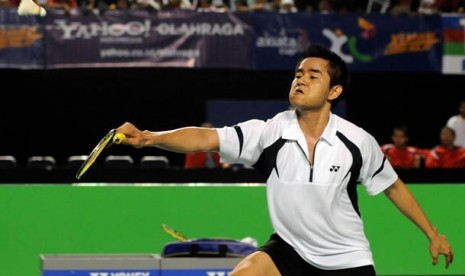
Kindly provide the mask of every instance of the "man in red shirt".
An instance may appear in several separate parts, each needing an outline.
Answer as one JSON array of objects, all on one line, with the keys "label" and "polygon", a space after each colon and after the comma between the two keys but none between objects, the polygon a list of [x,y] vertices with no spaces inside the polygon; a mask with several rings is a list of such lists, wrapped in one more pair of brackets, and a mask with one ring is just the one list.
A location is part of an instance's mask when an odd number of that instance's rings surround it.
[{"label": "man in red shirt", "polygon": [[392,139],[392,143],[382,145],[381,148],[387,158],[394,168],[400,168],[405,169],[418,168],[420,167],[423,153],[423,150],[413,146],[408,145],[409,140],[408,129],[406,126],[396,126],[393,130],[391,138]]},{"label": "man in red shirt", "polygon": [[446,126],[441,129],[440,134],[440,144],[430,150],[426,157],[425,164],[425,168],[465,168],[465,149],[454,145],[455,135],[455,131],[451,128]]},{"label": "man in red shirt", "polygon": [[[223,168],[227,166],[220,162],[220,155],[216,152],[195,152],[193,153],[186,153],[185,158],[184,168],[188,169],[203,168]],[[207,128],[211,128],[214,126],[208,122],[201,123],[201,127]]]},{"label": "man in red shirt", "polygon": [[184,168],[192,169],[193,168],[218,168],[223,166],[220,162],[220,157],[218,153],[212,152],[197,152],[195,153],[187,153],[185,157],[185,161]]}]

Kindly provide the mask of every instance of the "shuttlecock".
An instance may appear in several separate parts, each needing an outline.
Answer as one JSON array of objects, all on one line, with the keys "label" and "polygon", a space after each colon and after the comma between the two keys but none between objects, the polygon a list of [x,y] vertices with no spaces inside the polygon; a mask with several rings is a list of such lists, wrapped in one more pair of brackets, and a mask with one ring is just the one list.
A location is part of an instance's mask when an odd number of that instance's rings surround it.
[{"label": "shuttlecock", "polygon": [[21,0],[17,10],[18,15],[22,16],[29,15],[36,15],[45,16],[46,14],[46,10],[42,7],[37,4],[32,0]]},{"label": "shuttlecock", "polygon": [[254,246],[255,247],[259,246],[258,245],[258,243],[256,239],[251,237],[246,237],[240,240],[242,243],[246,243]]}]

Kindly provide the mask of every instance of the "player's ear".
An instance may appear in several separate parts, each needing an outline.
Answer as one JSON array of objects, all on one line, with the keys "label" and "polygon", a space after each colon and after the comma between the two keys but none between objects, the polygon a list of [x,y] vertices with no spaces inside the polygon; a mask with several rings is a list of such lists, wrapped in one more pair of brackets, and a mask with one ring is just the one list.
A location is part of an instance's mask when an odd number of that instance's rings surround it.
[{"label": "player's ear", "polygon": [[334,100],[338,98],[342,93],[343,89],[341,85],[334,85],[331,89],[329,94],[328,96],[328,100]]}]

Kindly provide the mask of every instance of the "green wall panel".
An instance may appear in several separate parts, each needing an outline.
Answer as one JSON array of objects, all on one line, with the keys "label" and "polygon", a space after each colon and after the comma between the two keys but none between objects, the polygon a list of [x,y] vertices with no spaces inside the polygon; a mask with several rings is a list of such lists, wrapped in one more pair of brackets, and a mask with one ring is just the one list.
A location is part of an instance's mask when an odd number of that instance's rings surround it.
[{"label": "green wall panel", "polygon": [[[266,241],[272,230],[266,206],[265,187],[260,185],[108,185],[86,186],[58,185],[0,185],[0,275],[19,276],[40,276],[40,254],[160,253],[164,245],[176,240],[162,230],[161,224],[166,223],[190,238],[215,237],[224,237],[240,239],[248,236],[256,238],[260,244]],[[365,221],[365,228],[373,249],[378,275],[465,275],[465,261],[460,257],[465,255],[465,185],[459,184],[415,184],[409,186],[430,218],[440,231],[445,233],[454,247],[457,260],[448,270],[444,269],[444,259],[436,266],[432,266],[428,250],[428,242],[424,235],[395,208],[384,195],[371,197],[359,186],[360,209]]]}]

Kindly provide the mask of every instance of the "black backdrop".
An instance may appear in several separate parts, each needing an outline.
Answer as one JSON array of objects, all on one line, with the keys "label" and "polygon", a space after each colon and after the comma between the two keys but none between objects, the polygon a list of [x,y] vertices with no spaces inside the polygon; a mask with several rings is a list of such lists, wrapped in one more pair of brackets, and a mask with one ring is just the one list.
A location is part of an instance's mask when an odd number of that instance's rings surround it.
[{"label": "black backdrop", "polygon": [[[0,115],[0,154],[10,154],[15,156],[21,165],[25,164],[27,157],[34,155],[53,155],[59,164],[64,164],[69,155],[88,154],[101,137],[110,129],[118,126],[125,121],[131,121],[142,129],[163,130],[190,125],[197,125],[206,120],[206,101],[220,99],[240,99],[253,100],[286,99],[293,76],[292,71],[253,71],[217,69],[141,68],[107,68],[103,69],[33,70],[1,69],[2,97]],[[407,124],[411,130],[412,144],[429,149],[438,142],[439,130],[449,117],[458,112],[458,101],[465,92],[465,76],[416,73],[373,73],[353,72],[350,89],[345,94],[347,109],[347,118],[372,133],[380,144],[389,142],[392,127],[397,124]],[[129,154],[137,160],[143,155],[167,155],[172,165],[182,166],[183,155],[153,148],[137,149],[119,146],[111,149],[107,154]]]}]

